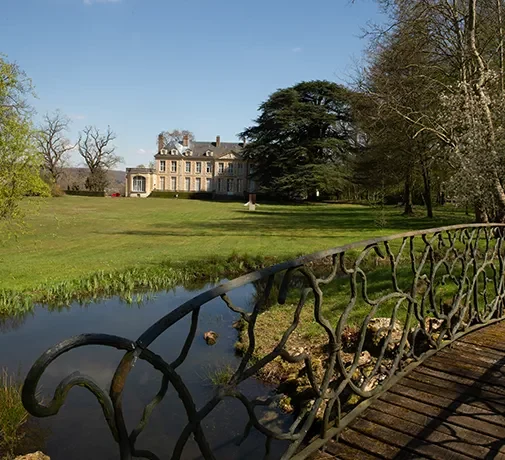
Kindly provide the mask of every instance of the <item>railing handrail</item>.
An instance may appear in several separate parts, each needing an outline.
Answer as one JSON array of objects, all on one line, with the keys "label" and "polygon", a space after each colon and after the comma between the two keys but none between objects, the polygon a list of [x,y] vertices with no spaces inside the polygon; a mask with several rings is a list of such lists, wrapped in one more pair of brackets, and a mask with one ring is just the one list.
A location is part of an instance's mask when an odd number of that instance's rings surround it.
[{"label": "railing handrail", "polygon": [[[271,439],[288,439],[293,442],[282,458],[302,459],[324,443],[329,435],[336,435],[375,398],[410,370],[451,341],[470,331],[504,318],[505,290],[504,278],[505,264],[504,244],[505,232],[487,230],[503,228],[505,223],[463,224],[407,232],[364,240],[316,252],[249,273],[214,287],[185,302],[150,326],[136,341],[103,334],[90,334],[71,338],[46,351],[29,370],[23,390],[23,402],[30,413],[39,416],[56,415],[69,389],[75,385],[86,386],[99,400],[110,428],[120,447],[121,459],[129,459],[135,452],[135,441],[146,422],[150,412],[144,416],[138,428],[128,435],[122,414],[121,397],[127,375],[136,359],[144,359],[164,374],[164,382],[160,392],[163,396],[170,382],[184,403],[189,423],[176,445],[173,458],[179,458],[188,436],[193,433],[204,458],[215,459],[199,424],[224,396],[234,396],[242,402],[249,413],[250,423],[267,437],[267,446]],[[237,314],[248,324],[247,333],[249,344],[240,365],[230,381],[237,384],[255,375],[263,367],[278,357],[290,363],[303,363],[315,395],[310,408],[301,413],[288,433],[276,434],[261,424],[254,414],[255,403],[236,390],[222,389],[200,411],[196,411],[191,395],[175,370],[186,358],[194,340],[199,318],[199,309],[218,297],[222,298],[230,309]],[[90,377],[72,375],[60,383],[50,404],[46,406],[37,400],[37,385],[45,369],[60,355],[74,348],[91,344],[99,344],[124,350],[125,354],[114,375],[109,394],[100,389]],[[261,309],[270,295],[275,275],[284,273],[279,298],[287,298],[282,292],[289,289],[290,276],[298,269],[309,285],[302,288],[298,306],[294,306],[293,322],[273,351],[254,364],[250,362],[254,352],[254,328]],[[285,349],[286,342],[299,324],[299,315],[305,305],[309,290],[314,296],[314,321],[323,328],[328,337],[328,361],[321,382],[317,383],[312,370],[311,357],[305,353],[294,356]],[[374,371],[360,383],[354,382],[369,325],[379,304],[394,298],[398,300],[384,329],[386,333],[374,364]],[[377,250],[383,242],[391,265],[393,293],[373,301],[368,297],[365,270],[359,266],[371,249]],[[340,315],[336,328],[325,319],[321,311],[322,297],[321,288],[335,279],[339,266],[344,275],[348,276],[351,286],[349,302]],[[170,365],[147,348],[162,333],[191,312],[192,316],[190,331],[178,358]],[[361,327],[351,364],[343,364],[341,334],[360,294],[370,310]],[[263,279],[269,280],[263,298],[257,301],[251,313],[232,305],[226,294],[235,289]],[[384,382],[367,391],[365,382],[369,382],[382,366],[396,326],[397,311],[403,302],[407,303],[408,314]],[[410,238],[410,259],[415,261],[415,246],[412,241],[419,236],[423,237],[420,261],[410,264],[413,277],[409,292],[399,288],[396,278],[400,258]],[[445,270],[449,278],[461,277],[457,283],[458,293],[449,307],[449,313],[439,311],[436,303],[438,270]],[[480,295],[477,291],[480,275],[484,276],[484,284],[488,283],[486,269],[492,268],[495,297],[490,300],[484,294],[484,312],[479,311],[471,298]],[[314,423],[317,411],[325,401],[322,435],[312,440],[310,446],[300,452],[301,443]],[[332,273],[325,279],[317,278],[309,266],[314,262],[332,257]],[[363,399],[348,413],[342,414],[340,397],[348,390]],[[344,256],[357,248],[361,249],[350,271],[343,264]],[[443,251],[435,258],[434,240],[443,241],[446,236],[448,241]],[[486,240],[483,256],[476,253],[475,248],[482,233]],[[387,243],[394,240],[403,241],[396,257]],[[468,230],[463,249],[456,247],[456,234],[462,235]],[[429,348],[416,355],[416,341],[419,335],[425,341],[421,346]],[[423,278],[424,291],[418,288],[423,270],[430,266],[430,276]],[[426,318],[439,321],[438,330],[425,324]],[[459,275],[452,257],[461,262],[463,268]],[[338,417],[331,419],[335,403],[338,407]],[[411,331],[410,322],[414,318],[419,324]],[[361,282],[362,294],[356,289]],[[414,341],[407,351],[408,340]],[[153,453],[145,458],[157,458]],[[339,385],[332,389],[332,382]]]}]

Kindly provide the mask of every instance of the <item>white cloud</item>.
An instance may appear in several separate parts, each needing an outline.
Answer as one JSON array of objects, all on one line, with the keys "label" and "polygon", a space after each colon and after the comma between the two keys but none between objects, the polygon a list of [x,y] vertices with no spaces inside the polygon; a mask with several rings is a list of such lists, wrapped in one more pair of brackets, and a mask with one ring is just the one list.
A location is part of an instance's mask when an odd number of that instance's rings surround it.
[{"label": "white cloud", "polygon": [[119,3],[123,0],[83,0],[83,3],[86,5],[90,5],[98,3]]},{"label": "white cloud", "polygon": [[300,47],[295,47],[290,50],[294,53],[299,53],[303,51],[304,50]]},{"label": "white cloud", "polygon": [[137,150],[137,154],[142,155],[153,155],[155,153],[154,150],[150,149],[145,149],[141,148]]}]

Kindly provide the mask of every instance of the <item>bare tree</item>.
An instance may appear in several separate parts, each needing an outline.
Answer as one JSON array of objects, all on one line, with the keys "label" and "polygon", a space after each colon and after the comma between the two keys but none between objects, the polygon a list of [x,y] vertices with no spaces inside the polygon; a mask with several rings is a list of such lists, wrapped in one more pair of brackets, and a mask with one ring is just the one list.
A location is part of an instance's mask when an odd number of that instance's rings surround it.
[{"label": "bare tree", "polygon": [[186,135],[189,141],[194,141],[194,135],[191,131],[187,130],[182,130],[176,129],[171,131],[165,131],[161,132],[158,136],[157,145],[158,149],[169,147],[173,146],[174,143],[183,144],[183,142]]},{"label": "bare tree", "polygon": [[108,180],[107,171],[122,161],[123,159],[115,154],[116,147],[112,144],[116,138],[116,134],[108,127],[106,132],[102,133],[97,127],[88,126],[79,134],[78,149],[80,154],[88,168],[90,173],[86,182],[88,189],[95,191],[102,191],[108,186]]},{"label": "bare tree", "polygon": [[35,139],[37,149],[43,157],[45,169],[54,183],[57,183],[63,173],[63,169],[68,163],[70,151],[76,147],[76,144],[72,144],[65,135],[69,128],[70,123],[70,119],[58,111],[53,114],[46,114],[36,134]]}]

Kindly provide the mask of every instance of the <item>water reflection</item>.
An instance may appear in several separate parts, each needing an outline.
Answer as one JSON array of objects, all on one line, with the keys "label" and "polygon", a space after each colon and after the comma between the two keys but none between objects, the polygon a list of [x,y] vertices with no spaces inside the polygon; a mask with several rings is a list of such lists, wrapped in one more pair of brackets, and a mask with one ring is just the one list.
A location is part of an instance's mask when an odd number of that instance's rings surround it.
[{"label": "water reflection", "polygon": [[[129,307],[118,298],[84,305],[75,304],[68,308],[49,309],[38,307],[31,314],[0,322],[0,348],[3,352],[0,361],[0,367],[15,369],[21,367],[23,376],[43,351],[64,339],[83,333],[103,333],[123,336],[134,340],[153,323],[173,309],[211,286],[192,286],[188,289],[180,287],[168,292],[149,296],[143,295],[139,302]],[[118,450],[94,396],[83,388],[73,388],[64,406],[55,417],[40,420],[41,428],[50,432],[44,451],[54,460],[63,459],[118,458]],[[219,298],[202,307],[195,340],[188,356],[178,371],[192,395],[197,408],[201,408],[213,395],[215,390],[208,376],[227,365],[236,367],[239,360],[233,352],[238,332],[231,326],[238,318]],[[241,446],[237,446],[237,441],[241,438],[248,419],[244,405],[232,398],[227,398],[203,421],[203,429],[218,459],[255,459],[263,457],[265,437],[254,430]],[[49,366],[41,381],[42,394],[50,400],[55,388],[62,379],[77,370],[94,378],[106,390],[124,352],[102,347],[89,346],[73,350],[60,357]],[[165,398],[155,410],[147,427],[137,440],[137,449],[150,449],[161,458],[169,457],[187,421],[185,410],[174,389],[170,386]],[[129,376],[123,397],[126,422],[130,430],[138,423],[145,407],[160,389],[161,374],[143,361],[138,361]],[[157,339],[149,348],[169,362],[178,356],[189,331],[191,318],[187,317],[177,323]],[[250,312],[256,292],[254,286],[249,285],[229,293],[233,303]],[[240,384],[240,389],[249,397],[265,395],[271,390],[254,379]],[[183,458],[192,459],[200,458],[200,451],[192,439],[185,448]],[[208,346],[203,339],[203,333],[211,329],[220,335],[215,346]],[[274,443],[271,458],[277,458],[285,446]],[[269,417],[268,409],[261,409],[258,414]]]}]

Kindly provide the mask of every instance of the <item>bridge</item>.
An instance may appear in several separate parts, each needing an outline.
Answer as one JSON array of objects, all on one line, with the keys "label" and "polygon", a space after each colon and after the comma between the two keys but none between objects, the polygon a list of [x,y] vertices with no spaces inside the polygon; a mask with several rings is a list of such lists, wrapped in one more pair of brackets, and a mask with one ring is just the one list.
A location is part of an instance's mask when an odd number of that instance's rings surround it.
[{"label": "bridge", "polygon": [[505,340],[505,324],[500,323],[465,336],[427,360],[380,397],[356,420],[339,435],[338,442],[330,440],[323,450],[327,453],[314,458],[364,459],[386,458],[391,459],[418,458],[444,459],[505,459]]},{"label": "bridge", "polygon": [[[28,372],[23,389],[23,404],[36,417],[56,416],[73,386],[84,387],[96,396],[122,459],[138,458],[159,459],[155,451],[137,448],[137,441],[170,386],[184,405],[187,419],[170,454],[172,459],[185,458],[185,448],[190,440],[196,442],[202,459],[220,459],[203,426],[221,401],[231,398],[241,403],[248,417],[237,445],[244,441],[254,430],[264,436],[264,458],[296,459],[317,458],[502,458],[505,454],[504,382],[501,371],[505,361],[504,322],[505,226],[500,224],[476,224],[437,228],[359,242],[309,255],[245,275],[198,295],[161,318],[135,340],[104,334],[87,334],[71,338],[44,352]],[[220,299],[235,316],[240,355],[233,370],[218,383],[210,400],[198,407],[178,368],[189,359],[194,341],[202,339],[196,332],[207,329],[200,313],[215,299]],[[88,376],[74,372],[60,383],[50,401],[38,400],[38,382],[53,360],[75,348],[93,344],[125,351],[107,391]],[[145,408],[139,424],[129,431],[123,414],[122,397],[130,371],[139,358],[152,366],[164,376],[158,393]],[[188,334],[176,359],[169,363],[149,348],[159,335],[167,333],[185,318],[190,318]],[[252,379],[262,380],[268,376],[276,385],[265,387],[265,395],[248,395],[240,384]],[[251,284],[257,289],[254,303],[232,300],[233,290]],[[275,454],[271,445],[281,442],[284,447],[281,453]],[[267,334],[269,323],[275,334]]]}]

